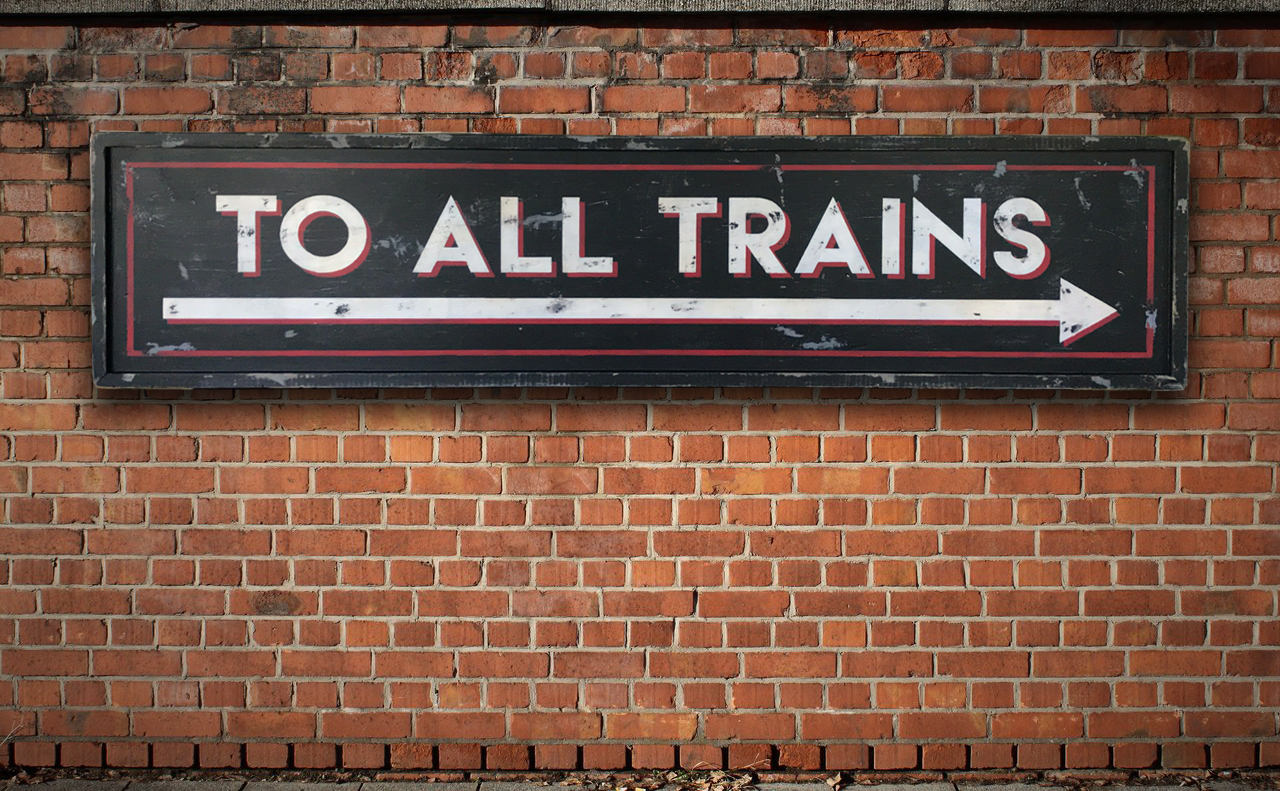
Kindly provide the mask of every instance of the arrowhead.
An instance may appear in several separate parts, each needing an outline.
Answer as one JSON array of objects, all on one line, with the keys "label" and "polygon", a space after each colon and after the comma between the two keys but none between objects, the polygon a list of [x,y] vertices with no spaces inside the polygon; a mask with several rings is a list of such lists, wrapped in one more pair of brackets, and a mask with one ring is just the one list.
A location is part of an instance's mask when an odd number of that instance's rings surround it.
[{"label": "arrowhead", "polygon": [[1091,295],[1079,287],[1064,279],[1060,279],[1060,297],[1058,303],[1058,317],[1061,343],[1066,346],[1104,325],[1119,315],[1113,307]]}]

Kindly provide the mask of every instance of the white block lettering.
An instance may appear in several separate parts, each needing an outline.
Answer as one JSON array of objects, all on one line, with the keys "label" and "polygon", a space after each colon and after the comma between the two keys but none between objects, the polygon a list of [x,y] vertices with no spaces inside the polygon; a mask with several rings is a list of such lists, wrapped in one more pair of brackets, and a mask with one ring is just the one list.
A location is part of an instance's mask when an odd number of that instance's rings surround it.
[{"label": "white block lettering", "polygon": [[500,200],[500,269],[506,275],[516,277],[554,276],[556,272],[556,262],[549,256],[523,256],[523,203],[518,197],[502,196]]},{"label": "white block lettering", "polygon": [[666,217],[676,217],[678,221],[678,271],[688,277],[698,277],[701,273],[701,220],[705,217],[719,217],[721,212],[720,202],[716,198],[698,197],[659,197],[658,202],[659,211]]},{"label": "white block lettering", "polygon": [[598,276],[611,277],[617,275],[617,263],[612,257],[584,257],[585,235],[585,218],[581,199],[577,197],[562,197],[562,268],[564,273],[570,277],[583,276]]},{"label": "white block lettering", "polygon": [[[314,275],[325,277],[335,277],[347,274],[359,266],[368,254],[371,240],[368,224],[358,210],[348,202],[335,196],[317,195],[300,200],[286,213],[281,223],[280,240],[283,251],[297,266]],[[343,247],[335,253],[324,256],[313,254],[304,247],[303,237],[307,226],[316,219],[328,216],[336,217],[346,225],[347,239]]]},{"label": "white block lettering", "polygon": [[902,200],[894,198],[882,198],[882,207],[881,273],[885,276],[899,279],[904,277],[903,262],[905,255],[905,243],[906,239],[905,228],[906,217],[902,207]]},{"label": "white block lettering", "polygon": [[278,215],[280,211],[280,203],[276,195],[215,195],[215,209],[223,215],[236,217],[237,225],[236,232],[237,272],[248,277],[255,277],[259,275],[261,266],[260,223],[260,215]]},{"label": "white block lettering", "polygon": [[874,277],[865,256],[838,202],[832,197],[795,269],[795,274],[804,277],[818,277],[825,266],[844,265],[852,273],[861,278]]},{"label": "white block lettering", "polygon": [[964,198],[963,203],[962,235],[958,234],[942,221],[918,199],[913,199],[912,234],[912,271],[917,277],[929,279],[934,277],[935,241],[939,242],[981,277],[985,277],[985,204],[980,198]]},{"label": "white block lettering", "polygon": [[418,276],[436,277],[442,265],[464,265],[476,277],[493,277],[492,272],[454,198],[450,196],[439,216],[413,270]]},{"label": "white block lettering", "polygon": [[[750,277],[749,259],[753,255],[764,271],[771,277],[791,277],[775,253],[785,244],[789,235],[789,219],[779,205],[767,199],[755,197],[731,197],[728,202],[728,268],[730,273],[737,277]],[[758,232],[751,232],[751,219],[758,216],[766,219],[766,226]]]},{"label": "white block lettering", "polygon": [[1014,226],[1014,219],[1019,216],[1025,217],[1031,224],[1042,227],[1051,224],[1047,212],[1034,200],[1022,196],[1008,199],[998,207],[993,216],[993,224],[997,234],[1013,245],[1022,248],[1027,252],[1021,257],[1006,251],[995,251],[993,258],[998,267],[1014,278],[1027,279],[1037,277],[1047,269],[1050,259],[1050,251],[1044,241],[1030,231]]}]

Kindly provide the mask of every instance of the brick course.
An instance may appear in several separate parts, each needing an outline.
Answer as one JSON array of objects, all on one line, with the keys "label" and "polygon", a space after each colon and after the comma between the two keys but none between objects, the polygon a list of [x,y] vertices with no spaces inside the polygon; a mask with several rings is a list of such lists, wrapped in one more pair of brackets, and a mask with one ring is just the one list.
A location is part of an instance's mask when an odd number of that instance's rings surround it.
[{"label": "brick course", "polygon": [[[1280,345],[1279,139],[1280,37],[1269,18],[1227,29],[1077,26],[1073,20],[1036,20],[1046,27],[915,27],[916,18],[818,18],[786,28],[744,17],[587,20],[453,15],[307,25],[259,24],[232,19],[0,26],[0,724],[0,763],[74,766],[407,768],[448,771],[697,766],[904,770],[1273,766],[1280,760],[1280,529]],[[1173,134],[1193,141],[1190,385],[1181,393],[768,388],[587,388],[201,392],[96,390],[89,375],[87,144],[91,130],[665,134]]]}]

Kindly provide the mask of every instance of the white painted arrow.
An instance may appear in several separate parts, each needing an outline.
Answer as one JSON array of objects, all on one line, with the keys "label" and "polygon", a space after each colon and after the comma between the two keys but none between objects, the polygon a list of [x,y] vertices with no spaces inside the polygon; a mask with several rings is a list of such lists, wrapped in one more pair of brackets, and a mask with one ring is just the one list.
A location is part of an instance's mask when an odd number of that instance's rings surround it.
[{"label": "white painted arrow", "polygon": [[325,298],[164,298],[163,317],[171,323],[707,323],[762,323],[1058,325],[1060,343],[1069,344],[1119,315],[1115,309],[1062,278],[1058,300],[945,299],[660,298],[656,297],[479,298],[383,298],[379,297]]}]

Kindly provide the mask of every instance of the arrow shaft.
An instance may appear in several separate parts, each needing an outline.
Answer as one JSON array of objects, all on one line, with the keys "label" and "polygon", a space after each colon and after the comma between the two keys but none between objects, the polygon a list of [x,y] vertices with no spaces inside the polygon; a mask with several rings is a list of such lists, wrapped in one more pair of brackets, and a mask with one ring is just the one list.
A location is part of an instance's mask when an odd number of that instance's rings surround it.
[{"label": "arrow shaft", "polygon": [[162,307],[164,318],[171,323],[262,323],[305,322],[309,323],[388,322],[422,323],[441,322],[553,323],[823,323],[1000,324],[1057,324],[1060,311],[1058,300],[861,299],[623,298],[396,298],[354,297],[349,299],[261,298],[165,298]]}]

